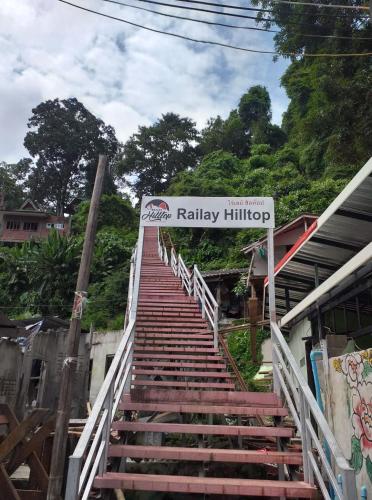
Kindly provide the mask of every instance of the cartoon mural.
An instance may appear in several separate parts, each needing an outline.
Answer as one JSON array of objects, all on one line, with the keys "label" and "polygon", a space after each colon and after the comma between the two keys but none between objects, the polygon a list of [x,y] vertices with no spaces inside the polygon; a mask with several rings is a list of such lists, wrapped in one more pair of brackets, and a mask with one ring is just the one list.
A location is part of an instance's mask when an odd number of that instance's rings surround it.
[{"label": "cartoon mural", "polygon": [[[345,449],[345,442],[346,436],[350,438],[348,449],[351,465],[356,469],[358,484],[367,486],[368,492],[372,492],[372,349],[348,354],[330,360],[330,385],[332,393],[333,416],[335,432],[341,447]],[[343,426],[343,435],[337,436],[337,429],[342,430]]]}]

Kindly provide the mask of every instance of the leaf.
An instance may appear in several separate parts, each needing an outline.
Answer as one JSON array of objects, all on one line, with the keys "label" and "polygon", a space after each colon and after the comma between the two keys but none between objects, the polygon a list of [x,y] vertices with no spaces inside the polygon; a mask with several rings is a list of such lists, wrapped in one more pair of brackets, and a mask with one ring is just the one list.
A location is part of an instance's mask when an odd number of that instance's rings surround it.
[{"label": "leaf", "polygon": [[356,436],[352,436],[351,442],[351,446],[352,452],[350,462],[352,466],[355,470],[356,474],[359,474],[363,465],[363,456],[361,450],[360,442],[358,438]]},{"label": "leaf", "polygon": [[364,379],[368,378],[369,375],[372,374],[372,365],[367,362],[364,363],[364,368],[362,374],[362,378]]},{"label": "leaf", "polygon": [[368,456],[366,460],[366,467],[368,476],[372,484],[372,462],[369,456]]}]

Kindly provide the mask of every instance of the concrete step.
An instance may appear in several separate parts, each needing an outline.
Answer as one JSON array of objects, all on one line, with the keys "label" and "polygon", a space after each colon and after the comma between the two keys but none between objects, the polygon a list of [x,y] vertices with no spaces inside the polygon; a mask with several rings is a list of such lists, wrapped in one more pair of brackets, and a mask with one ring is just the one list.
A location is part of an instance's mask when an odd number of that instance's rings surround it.
[{"label": "concrete step", "polygon": [[317,494],[316,488],[302,481],[294,481],[288,482],[284,481],[226,478],[218,478],[145,474],[113,473],[106,473],[102,476],[98,476],[94,482],[94,486],[98,488],[117,488],[125,490],[132,490],[156,492],[163,492],[184,493],[204,495],[213,494],[247,496],[258,498],[263,497],[306,498],[311,499],[316,498]]},{"label": "concrete step", "polygon": [[293,429],[285,427],[255,426],[214,425],[194,424],[153,423],[151,422],[139,422],[115,421],[111,427],[116,430],[135,432],[159,432],[181,434],[210,435],[235,436],[273,437],[292,438],[294,434]]}]

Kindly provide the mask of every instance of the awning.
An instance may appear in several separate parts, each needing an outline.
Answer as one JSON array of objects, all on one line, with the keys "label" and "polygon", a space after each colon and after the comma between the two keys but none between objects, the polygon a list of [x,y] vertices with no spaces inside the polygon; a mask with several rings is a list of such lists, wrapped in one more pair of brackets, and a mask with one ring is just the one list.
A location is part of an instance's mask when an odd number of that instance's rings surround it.
[{"label": "awning", "polygon": [[[277,265],[275,269],[276,300],[278,317],[284,316],[296,306],[296,311],[302,310],[307,304],[302,302],[312,291],[325,282],[368,245],[372,240],[372,157],[337,197],[319,218],[315,221]],[[337,274],[338,282],[347,275],[348,270],[346,266],[343,271]]]}]

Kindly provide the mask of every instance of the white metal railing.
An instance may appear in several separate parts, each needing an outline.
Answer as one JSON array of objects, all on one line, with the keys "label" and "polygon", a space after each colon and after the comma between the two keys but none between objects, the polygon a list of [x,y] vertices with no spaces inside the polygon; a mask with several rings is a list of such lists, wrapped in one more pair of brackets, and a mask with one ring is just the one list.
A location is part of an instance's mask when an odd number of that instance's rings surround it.
[{"label": "white metal railing", "polygon": [[[171,267],[176,277],[177,275],[178,277],[178,262],[176,253],[173,247],[172,246],[171,253],[171,259],[170,261]],[[165,251],[166,256],[167,255],[167,251]]]},{"label": "white metal railing", "polygon": [[[277,323],[272,321],[271,330],[273,349],[273,370],[281,391],[284,395],[295,423],[301,435],[302,441],[304,477],[305,481],[314,484],[314,475],[321,490],[325,500],[350,500],[357,499],[357,494],[354,469],[352,469],[341,450],[300,369]],[[341,477],[341,481],[338,481],[337,477]]]},{"label": "white metal railing", "polygon": [[182,286],[185,288],[189,295],[192,295],[193,289],[192,273],[189,270],[186,266],[180,254],[178,257],[178,275],[180,278],[182,282]]},{"label": "white metal railing", "polygon": [[194,297],[200,302],[203,319],[204,318],[208,319],[213,329],[214,335],[214,347],[217,348],[218,346],[218,324],[219,308],[218,304],[210,290],[205,282],[204,278],[201,275],[196,265],[194,266],[193,281]]},{"label": "white metal railing", "polygon": [[[218,348],[218,329],[219,307],[212,293],[205,282],[196,265],[194,267],[193,273],[188,269],[183,260],[181,255],[177,255],[173,247],[172,246],[171,251],[170,265],[175,275],[181,279],[182,285],[189,295],[194,295],[195,299],[199,302],[203,318],[208,320],[214,332],[214,347]],[[160,258],[168,265],[169,265],[168,253],[166,247],[161,243],[159,238],[158,250]]]},{"label": "white metal railing", "polygon": [[131,366],[130,357],[132,353],[135,325],[135,321],[131,319],[125,331],[116,353],[93,407],[74,452],[69,458],[69,467],[67,480],[65,500],[76,500],[80,498],[84,500],[88,498],[94,479],[98,472],[101,476],[106,469],[111,424],[115,414],[130,373]]}]

